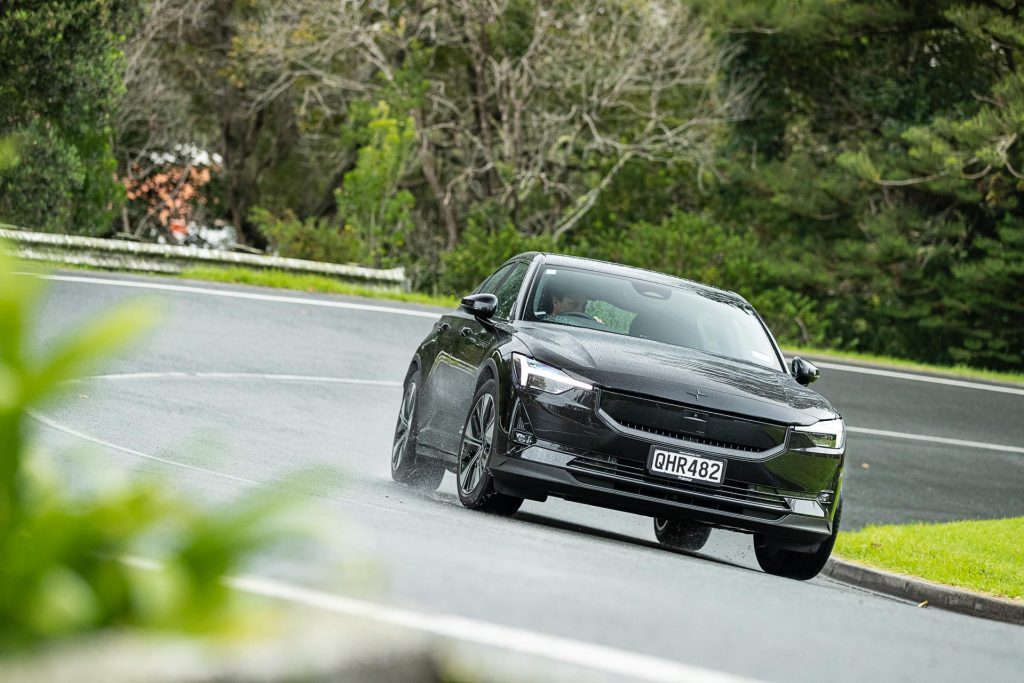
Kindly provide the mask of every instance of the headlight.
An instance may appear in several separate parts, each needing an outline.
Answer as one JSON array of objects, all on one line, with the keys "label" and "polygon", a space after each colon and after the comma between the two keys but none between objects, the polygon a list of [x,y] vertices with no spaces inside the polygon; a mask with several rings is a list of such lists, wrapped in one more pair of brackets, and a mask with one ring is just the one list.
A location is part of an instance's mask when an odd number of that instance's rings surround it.
[{"label": "headlight", "polygon": [[558,369],[547,365],[521,354],[515,353],[513,358],[517,371],[518,386],[558,395],[572,389],[593,390],[593,385],[575,379]]},{"label": "headlight", "polygon": [[803,433],[818,447],[833,449],[839,449],[843,447],[845,439],[845,427],[842,419],[824,420],[809,426],[794,426],[794,431]]}]

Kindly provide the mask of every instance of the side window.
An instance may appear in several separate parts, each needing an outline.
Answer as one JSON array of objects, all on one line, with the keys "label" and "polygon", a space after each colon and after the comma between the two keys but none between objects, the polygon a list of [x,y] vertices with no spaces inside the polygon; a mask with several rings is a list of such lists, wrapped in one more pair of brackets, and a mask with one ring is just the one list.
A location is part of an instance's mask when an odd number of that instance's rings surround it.
[{"label": "side window", "polygon": [[508,320],[526,275],[530,264],[521,262],[514,265],[514,269],[511,273],[501,284],[495,293],[498,299],[498,303],[495,315],[495,317]]},{"label": "side window", "polygon": [[502,279],[514,268],[516,264],[508,264],[503,267],[488,277],[474,290],[473,294],[484,293],[494,293]]}]

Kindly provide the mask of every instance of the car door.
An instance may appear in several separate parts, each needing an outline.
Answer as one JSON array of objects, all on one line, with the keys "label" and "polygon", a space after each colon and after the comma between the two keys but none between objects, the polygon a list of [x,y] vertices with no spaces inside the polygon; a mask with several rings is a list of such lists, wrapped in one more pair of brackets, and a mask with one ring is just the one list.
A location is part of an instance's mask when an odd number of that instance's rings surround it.
[{"label": "car door", "polygon": [[[461,308],[443,316],[436,325],[438,350],[430,368],[423,369],[423,387],[419,401],[418,443],[450,454],[456,453],[460,442],[463,422],[468,412],[479,366],[483,359],[492,335],[472,314]],[[509,262],[485,280],[473,293],[495,293],[502,282],[517,266]]]},{"label": "car door", "polygon": [[481,367],[493,348],[504,341],[511,332],[508,321],[530,265],[528,261],[516,261],[507,276],[500,279],[498,286],[493,291],[498,300],[495,315],[490,321],[481,321],[467,311],[460,310],[452,327],[458,327],[458,334],[453,336],[452,353],[452,363],[464,371],[453,375],[450,404],[443,417],[444,443],[447,451],[457,453],[461,440],[461,433],[474,396]]}]

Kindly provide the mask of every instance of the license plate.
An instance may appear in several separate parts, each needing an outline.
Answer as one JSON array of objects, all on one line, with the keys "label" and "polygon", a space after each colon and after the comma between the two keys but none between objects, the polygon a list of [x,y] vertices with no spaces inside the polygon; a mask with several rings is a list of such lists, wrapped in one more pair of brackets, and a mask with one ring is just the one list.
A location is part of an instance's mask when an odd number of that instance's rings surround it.
[{"label": "license plate", "polygon": [[648,469],[653,474],[691,481],[720,485],[724,480],[725,462],[721,460],[711,459],[684,453],[673,452],[657,448],[653,448],[648,460]]}]

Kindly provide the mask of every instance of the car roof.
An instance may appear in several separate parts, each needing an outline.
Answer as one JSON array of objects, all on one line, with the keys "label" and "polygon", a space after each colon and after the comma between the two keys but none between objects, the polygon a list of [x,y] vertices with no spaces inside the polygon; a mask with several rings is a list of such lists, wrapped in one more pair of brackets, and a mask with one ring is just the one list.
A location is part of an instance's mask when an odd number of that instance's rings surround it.
[{"label": "car roof", "polygon": [[691,289],[714,295],[720,298],[723,294],[734,298],[738,301],[749,304],[745,298],[735,292],[719,288],[692,280],[668,275],[659,272],[600,260],[549,252],[525,252],[515,256],[512,260],[533,259],[540,256],[546,265],[570,267],[576,267],[592,271],[639,279],[654,283],[687,287]]}]

